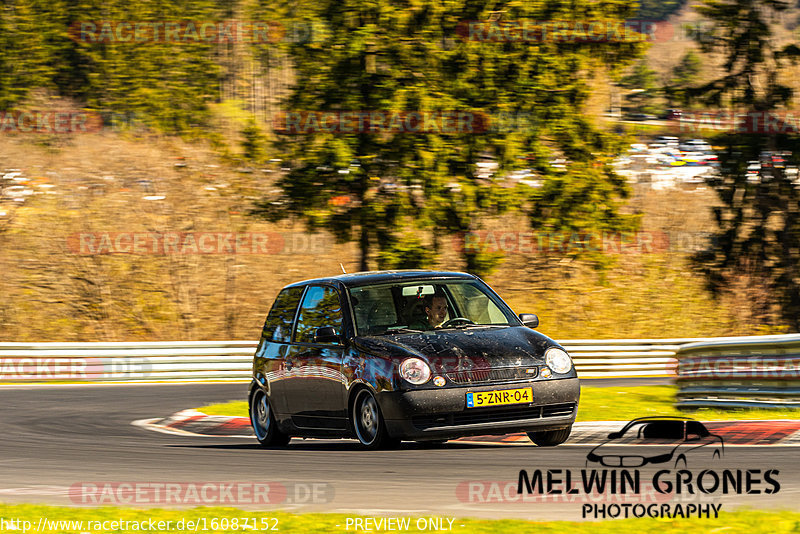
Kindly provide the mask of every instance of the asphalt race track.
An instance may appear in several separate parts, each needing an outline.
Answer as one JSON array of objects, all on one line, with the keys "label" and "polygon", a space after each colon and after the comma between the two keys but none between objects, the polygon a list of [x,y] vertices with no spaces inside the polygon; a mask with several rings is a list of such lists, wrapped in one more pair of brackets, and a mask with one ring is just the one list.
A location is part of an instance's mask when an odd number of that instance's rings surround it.
[{"label": "asphalt race track", "polygon": [[[364,452],[355,441],[295,440],[285,449],[262,450],[253,439],[162,434],[131,425],[134,420],[167,416],[177,411],[209,403],[245,397],[246,386],[226,384],[143,385],[0,387],[0,502],[34,502],[56,504],[80,504],[68,489],[84,483],[194,483],[217,482],[276,483],[286,488],[285,498],[275,505],[234,504],[243,508],[354,512],[365,515],[405,514],[454,517],[514,517],[534,519],[581,519],[581,506],[592,496],[550,495],[522,501],[515,491],[520,469],[571,470],[579,476],[591,446],[567,445],[549,449],[516,445],[477,445],[449,443],[438,447],[404,443],[399,451]],[[796,509],[800,498],[800,446],[730,446],[716,465],[688,465],[693,474],[710,467],[716,470],[778,470],[779,492],[771,494],[675,494],[673,502],[723,504],[723,511],[736,507]],[[636,501],[629,496],[610,496],[606,502],[666,502],[670,496],[649,494]],[[654,471],[642,470],[642,479],[649,481]],[[321,488],[316,497],[308,497],[311,488]],[[769,487],[756,482],[754,489]],[[168,503],[148,506],[173,506]]]}]

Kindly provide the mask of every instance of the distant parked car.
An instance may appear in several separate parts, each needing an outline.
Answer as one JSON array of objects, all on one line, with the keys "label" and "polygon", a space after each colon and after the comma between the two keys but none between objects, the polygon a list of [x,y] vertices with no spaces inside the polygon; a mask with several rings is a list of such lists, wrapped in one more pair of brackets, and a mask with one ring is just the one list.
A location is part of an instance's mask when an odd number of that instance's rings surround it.
[{"label": "distant parked car", "polygon": [[631,113],[626,116],[626,120],[637,121],[641,121],[656,120],[657,118],[655,115],[643,113]]},{"label": "distant parked car", "polygon": [[665,119],[669,120],[673,120],[680,119],[682,116],[682,111],[678,109],[668,109],[664,117]]},{"label": "distant parked car", "polygon": [[781,169],[786,167],[787,159],[791,154],[791,152],[785,151],[763,151],[760,155],[760,161],[762,168],[776,168]]},{"label": "distant parked car", "polygon": [[712,151],[712,147],[707,141],[700,139],[693,139],[680,144],[679,147],[681,151],[688,152],[708,152]]},{"label": "distant parked car", "polygon": [[745,177],[748,183],[757,183],[761,182],[760,170],[750,170],[749,167]]},{"label": "distant parked car", "polygon": [[717,161],[717,155],[705,152],[698,152],[686,152],[682,155],[680,159],[684,160],[689,164],[694,163],[700,165],[706,165]]},{"label": "distant parked car", "polygon": [[785,168],[786,164],[786,161],[782,154],[773,154],[772,157],[772,163],[774,168]]},{"label": "distant parked car", "polygon": [[667,146],[672,146],[677,147],[680,143],[678,137],[672,136],[666,136],[662,135],[655,138],[653,142],[663,144]]},{"label": "distant parked car", "polygon": [[17,202],[24,202],[27,196],[33,195],[33,191],[25,186],[17,185],[2,189],[2,194],[6,197]]}]

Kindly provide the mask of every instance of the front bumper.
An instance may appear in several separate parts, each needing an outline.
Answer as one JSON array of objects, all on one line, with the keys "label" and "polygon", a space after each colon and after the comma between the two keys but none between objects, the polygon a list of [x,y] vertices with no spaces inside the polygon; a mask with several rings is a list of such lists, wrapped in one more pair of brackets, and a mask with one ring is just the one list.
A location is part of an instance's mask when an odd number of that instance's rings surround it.
[{"label": "front bumper", "polygon": [[[498,383],[489,385],[418,390],[401,392],[382,392],[377,396],[387,429],[392,437],[404,439],[451,439],[464,436],[483,435],[497,435],[518,432],[542,431],[562,429],[572,424],[575,420],[580,392],[579,378],[541,380],[525,383]],[[533,387],[534,403],[481,408],[466,408],[466,393],[471,392],[528,387]]]}]

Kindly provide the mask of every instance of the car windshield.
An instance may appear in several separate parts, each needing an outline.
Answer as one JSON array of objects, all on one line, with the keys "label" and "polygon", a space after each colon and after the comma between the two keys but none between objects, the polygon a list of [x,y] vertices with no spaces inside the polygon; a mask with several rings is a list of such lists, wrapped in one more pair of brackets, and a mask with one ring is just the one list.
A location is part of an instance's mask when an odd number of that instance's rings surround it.
[{"label": "car windshield", "polygon": [[358,335],[379,335],[408,332],[434,332],[447,328],[469,328],[479,326],[520,326],[520,322],[509,308],[482,283],[476,280],[424,280],[420,281],[363,286],[350,288],[349,292]]}]

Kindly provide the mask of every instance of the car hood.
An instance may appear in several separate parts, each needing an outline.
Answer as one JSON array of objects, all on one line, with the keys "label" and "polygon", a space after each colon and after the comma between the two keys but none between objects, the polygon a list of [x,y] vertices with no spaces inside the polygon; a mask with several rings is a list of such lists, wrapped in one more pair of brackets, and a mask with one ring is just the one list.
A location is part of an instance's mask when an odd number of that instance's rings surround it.
[{"label": "car hood", "polygon": [[544,365],[544,353],[547,348],[559,345],[548,337],[526,327],[511,327],[501,328],[489,327],[483,328],[451,329],[426,333],[414,333],[377,336],[356,337],[356,344],[363,350],[378,355],[401,358],[411,356],[420,357],[428,361],[434,372],[469,369],[489,369],[503,367]]}]

